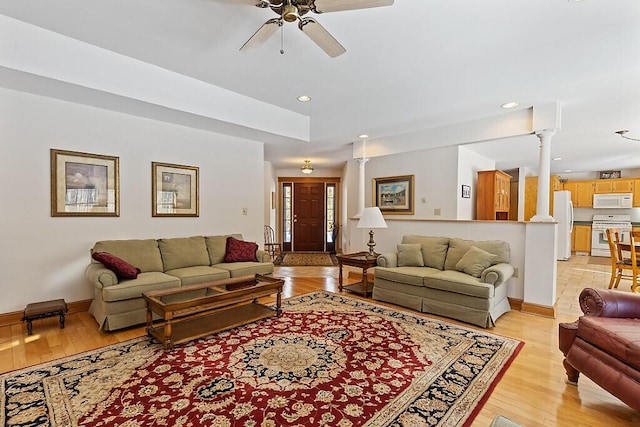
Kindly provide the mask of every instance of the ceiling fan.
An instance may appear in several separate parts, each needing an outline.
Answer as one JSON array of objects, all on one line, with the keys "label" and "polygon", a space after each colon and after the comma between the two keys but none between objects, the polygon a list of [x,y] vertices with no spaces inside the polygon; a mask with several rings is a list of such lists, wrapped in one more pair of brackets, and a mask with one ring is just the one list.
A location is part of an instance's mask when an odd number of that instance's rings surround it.
[{"label": "ceiling fan", "polygon": [[298,28],[331,57],[336,57],[346,52],[345,48],[323,27],[315,19],[308,17],[304,17],[309,11],[317,14],[331,12],[387,6],[394,4],[394,0],[273,0],[231,0],[240,3],[248,3],[260,8],[270,8],[279,17],[267,20],[239,50],[246,51],[261,45],[272,36],[274,32],[286,22],[293,22],[298,21]]}]

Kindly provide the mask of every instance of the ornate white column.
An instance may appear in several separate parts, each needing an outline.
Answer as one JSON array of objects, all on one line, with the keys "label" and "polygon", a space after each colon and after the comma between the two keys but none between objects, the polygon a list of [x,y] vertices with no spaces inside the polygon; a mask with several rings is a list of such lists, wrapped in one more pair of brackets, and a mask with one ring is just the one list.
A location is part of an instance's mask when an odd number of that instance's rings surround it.
[{"label": "ornate white column", "polygon": [[370,159],[364,157],[356,159],[359,165],[359,175],[358,198],[358,212],[356,217],[361,217],[365,206],[365,164]]},{"label": "ornate white column", "polygon": [[530,221],[537,222],[551,222],[555,221],[553,217],[549,215],[550,173],[550,163],[551,157],[550,148],[551,138],[555,133],[555,129],[546,129],[535,134],[540,140],[540,149],[538,173],[538,181],[537,204],[536,215],[531,218]]}]

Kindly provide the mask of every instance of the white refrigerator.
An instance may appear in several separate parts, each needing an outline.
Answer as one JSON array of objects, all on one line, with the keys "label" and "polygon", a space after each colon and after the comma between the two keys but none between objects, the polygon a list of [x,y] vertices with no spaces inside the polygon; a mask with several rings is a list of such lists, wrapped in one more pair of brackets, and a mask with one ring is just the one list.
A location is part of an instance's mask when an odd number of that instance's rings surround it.
[{"label": "white refrigerator", "polygon": [[557,260],[566,260],[570,258],[571,254],[571,234],[573,230],[573,208],[570,191],[556,191],[554,194],[553,217],[558,223],[557,250]]}]

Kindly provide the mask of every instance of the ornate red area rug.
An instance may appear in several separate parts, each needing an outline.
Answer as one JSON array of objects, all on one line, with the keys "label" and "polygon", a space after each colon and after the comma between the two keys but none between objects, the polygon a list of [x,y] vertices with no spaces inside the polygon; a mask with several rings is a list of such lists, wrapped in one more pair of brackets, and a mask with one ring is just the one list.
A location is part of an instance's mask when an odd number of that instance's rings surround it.
[{"label": "ornate red area rug", "polygon": [[0,384],[2,393],[0,425],[101,426],[238,426],[246,427],[307,426],[468,426],[523,344],[518,341],[327,292],[317,292],[286,300],[282,317],[268,319],[194,341],[167,351],[146,337],[2,375]]}]

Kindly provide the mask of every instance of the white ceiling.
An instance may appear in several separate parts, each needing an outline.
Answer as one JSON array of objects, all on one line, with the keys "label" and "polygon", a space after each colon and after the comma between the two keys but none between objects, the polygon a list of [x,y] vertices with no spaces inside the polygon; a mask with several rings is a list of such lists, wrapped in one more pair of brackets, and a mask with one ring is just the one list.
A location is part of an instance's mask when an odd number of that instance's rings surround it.
[{"label": "white ceiling", "polygon": [[[520,108],[557,101],[562,105],[562,129],[552,139],[552,156],[564,159],[552,162],[552,172],[640,168],[640,142],[627,141],[613,132],[629,128],[628,136],[640,138],[640,0],[631,0],[431,0],[397,0],[389,7],[330,13],[313,16],[347,49],[347,54],[331,59],[292,24],[284,25],[284,54],[280,54],[281,37],[279,31],[259,49],[241,54],[238,49],[268,19],[276,16],[269,10],[223,0],[32,0],[26,1],[0,0],[1,14],[264,101],[311,117],[311,141],[266,141],[265,156],[276,168],[299,167],[306,157],[317,167],[337,167],[352,156],[351,144],[364,132],[373,140],[505,113],[499,106],[506,101],[520,101]],[[497,161],[497,168],[508,169],[523,166],[538,169],[538,139],[534,136],[520,138],[475,144],[469,147]],[[300,103],[295,98],[304,93],[314,98],[310,103]]]}]

